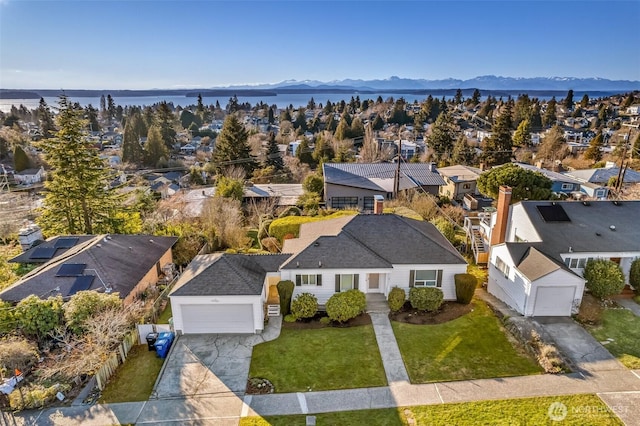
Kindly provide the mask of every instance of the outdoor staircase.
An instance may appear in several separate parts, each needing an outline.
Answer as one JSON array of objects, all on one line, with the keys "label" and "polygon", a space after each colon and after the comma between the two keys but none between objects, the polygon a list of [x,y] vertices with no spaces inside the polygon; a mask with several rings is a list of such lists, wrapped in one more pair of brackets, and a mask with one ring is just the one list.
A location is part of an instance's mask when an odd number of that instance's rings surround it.
[{"label": "outdoor staircase", "polygon": [[366,313],[384,313],[386,314],[390,312],[389,308],[388,303],[384,294],[376,293],[366,293]]},{"label": "outdoor staircase", "polygon": [[478,229],[473,229],[472,236],[473,234],[472,242],[473,240],[474,250],[476,252],[485,252],[487,251],[481,234]]},{"label": "outdoor staircase", "polygon": [[280,316],[280,305],[278,304],[271,304],[267,305],[267,314],[269,317],[273,317]]}]

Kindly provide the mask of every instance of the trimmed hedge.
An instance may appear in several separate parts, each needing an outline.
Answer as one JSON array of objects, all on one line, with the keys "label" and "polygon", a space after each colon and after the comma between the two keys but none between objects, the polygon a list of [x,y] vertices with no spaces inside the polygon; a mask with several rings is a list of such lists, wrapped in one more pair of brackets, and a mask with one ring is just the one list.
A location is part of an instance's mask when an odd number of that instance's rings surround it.
[{"label": "trimmed hedge", "polygon": [[466,274],[457,274],[454,276],[457,302],[464,304],[469,304],[473,298],[475,290],[477,286],[477,279],[474,275],[465,273]]},{"label": "trimmed hedge", "polygon": [[286,234],[291,234],[295,237],[299,237],[299,233],[300,225],[304,223],[326,220],[348,215],[355,215],[354,211],[348,211],[344,212],[337,212],[328,216],[287,216],[276,219],[269,225],[269,235],[276,238],[282,242]]},{"label": "trimmed hedge", "polygon": [[618,294],[623,290],[625,283],[625,278],[620,266],[611,260],[603,259],[595,259],[587,262],[583,271],[583,275],[586,280],[586,286],[594,296],[602,299],[610,296]]},{"label": "trimmed hedge", "polygon": [[632,263],[630,268],[629,279],[629,283],[634,289],[636,294],[640,295],[640,258],[636,258]]},{"label": "trimmed hedge", "polygon": [[291,310],[291,301],[295,285],[292,281],[288,280],[284,280],[277,283],[277,287],[280,300],[280,309],[283,316],[290,314]]},{"label": "trimmed hedge", "polygon": [[443,301],[443,294],[440,289],[433,287],[414,287],[410,289],[409,296],[409,300],[413,308],[416,309],[430,312],[438,310]]},{"label": "trimmed hedge", "polygon": [[315,295],[308,293],[302,293],[297,295],[295,299],[291,303],[291,313],[298,319],[313,318],[311,317],[315,316],[318,310],[318,305],[317,298]]},{"label": "trimmed hedge", "polygon": [[356,317],[366,310],[366,297],[364,293],[359,290],[353,289],[345,292],[337,293],[330,297],[326,304],[326,311],[329,318],[333,321],[342,323]]},{"label": "trimmed hedge", "polygon": [[406,293],[404,289],[397,287],[393,287],[388,296],[388,301],[389,307],[392,312],[396,312],[400,310],[403,306],[406,300]]}]

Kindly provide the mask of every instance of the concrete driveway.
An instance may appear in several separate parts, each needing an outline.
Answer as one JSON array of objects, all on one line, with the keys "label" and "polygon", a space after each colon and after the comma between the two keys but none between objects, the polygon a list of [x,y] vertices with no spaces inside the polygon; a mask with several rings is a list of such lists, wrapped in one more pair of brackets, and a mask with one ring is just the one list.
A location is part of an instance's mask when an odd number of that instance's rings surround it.
[{"label": "concrete driveway", "polygon": [[576,366],[584,372],[591,372],[617,370],[625,370],[625,367],[614,357],[608,352],[604,346],[582,327],[570,318],[564,317],[537,317],[535,319],[552,338],[561,352],[573,361]]},{"label": "concrete driveway", "polygon": [[271,317],[267,326],[261,335],[208,334],[183,335],[176,340],[160,373],[150,399],[158,399],[194,397],[219,396],[225,394],[244,395],[249,372],[253,346],[257,344],[275,339],[279,337],[282,317]]}]

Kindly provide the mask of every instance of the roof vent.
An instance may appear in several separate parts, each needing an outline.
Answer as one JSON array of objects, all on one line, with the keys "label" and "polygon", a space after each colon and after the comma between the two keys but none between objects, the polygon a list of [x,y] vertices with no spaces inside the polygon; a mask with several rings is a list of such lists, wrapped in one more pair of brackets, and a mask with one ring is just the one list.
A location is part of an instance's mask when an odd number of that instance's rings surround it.
[{"label": "roof vent", "polygon": [[585,206],[589,206],[591,205],[589,201],[584,201],[581,203]]},{"label": "roof vent", "polygon": [[569,246],[568,248],[568,252],[571,253],[573,252],[572,246]]},{"label": "roof vent", "polygon": [[612,225],[608,228],[612,231],[616,231],[616,227],[613,225]]},{"label": "roof vent", "polygon": [[594,234],[597,236],[601,236],[601,233],[597,232]]},{"label": "roof vent", "polygon": [[619,202],[620,201],[614,200],[612,203],[617,206],[621,206],[623,204]]},{"label": "roof vent", "polygon": [[320,260],[318,263],[318,267],[321,268],[322,267],[322,263]]}]

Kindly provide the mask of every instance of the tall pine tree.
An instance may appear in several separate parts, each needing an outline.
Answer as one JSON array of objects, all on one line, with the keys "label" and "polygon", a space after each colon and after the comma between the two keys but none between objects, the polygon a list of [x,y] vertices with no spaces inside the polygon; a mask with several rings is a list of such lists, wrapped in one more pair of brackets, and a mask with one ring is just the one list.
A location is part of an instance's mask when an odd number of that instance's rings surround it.
[{"label": "tall pine tree", "polygon": [[249,176],[256,167],[256,162],[251,152],[248,142],[248,134],[244,126],[235,115],[231,114],[226,118],[222,129],[216,140],[215,147],[212,158],[217,173],[221,174],[229,165],[235,165],[243,168]]},{"label": "tall pine tree", "polygon": [[511,107],[511,103],[507,102],[503,107],[492,128],[492,135],[484,140],[483,149],[483,159],[487,166],[491,166],[503,164],[511,161],[513,144],[511,134],[511,127],[512,121],[511,116],[512,112]]},{"label": "tall pine tree", "polygon": [[147,136],[146,127],[140,113],[136,111],[130,116],[125,125],[124,132],[122,150],[122,161],[125,163],[130,163],[136,165],[140,165],[144,160],[144,151],[142,146],[140,143],[140,137],[143,135]]}]

